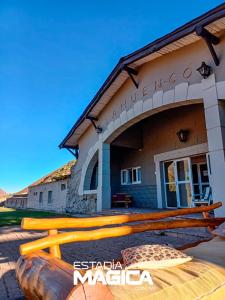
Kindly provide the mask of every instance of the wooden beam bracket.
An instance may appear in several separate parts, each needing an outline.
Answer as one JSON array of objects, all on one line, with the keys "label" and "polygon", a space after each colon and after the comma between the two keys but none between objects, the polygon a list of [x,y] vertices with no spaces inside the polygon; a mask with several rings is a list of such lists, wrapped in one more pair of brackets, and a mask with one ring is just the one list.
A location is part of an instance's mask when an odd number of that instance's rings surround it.
[{"label": "wooden beam bracket", "polygon": [[96,125],[95,121],[96,123],[98,120],[98,118],[90,115],[88,115],[87,114],[86,119],[90,120],[95,129],[96,133],[98,133],[98,134],[102,133],[102,128],[100,126]]},{"label": "wooden beam bracket", "polygon": [[138,84],[135,79],[133,75],[137,76],[138,75],[138,71],[132,68],[127,66],[126,64],[123,68],[124,68],[124,69],[127,73],[131,79],[136,88],[138,89]]},{"label": "wooden beam bracket", "polygon": [[79,148],[77,147],[73,148],[66,148],[77,160],[79,157]]},{"label": "wooden beam bracket", "polygon": [[201,26],[197,26],[195,30],[197,35],[203,38],[205,41],[208,47],[214,61],[216,66],[219,66],[220,62],[218,57],[213,46],[219,44],[220,40],[219,38],[211,33],[203,27]]}]

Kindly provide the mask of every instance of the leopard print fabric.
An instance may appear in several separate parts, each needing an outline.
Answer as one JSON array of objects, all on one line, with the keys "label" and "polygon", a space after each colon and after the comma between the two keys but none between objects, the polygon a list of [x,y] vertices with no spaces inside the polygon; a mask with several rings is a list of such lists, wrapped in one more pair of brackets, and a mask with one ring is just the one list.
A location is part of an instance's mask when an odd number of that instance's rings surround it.
[{"label": "leopard print fabric", "polygon": [[191,260],[191,257],[188,256],[182,252],[175,249],[167,246],[165,245],[154,244],[152,245],[143,245],[135,247],[128,248],[124,250],[121,251],[123,258],[124,263],[126,267],[131,266],[135,264],[146,262],[153,262],[155,266],[157,262],[160,267],[160,262],[167,261],[167,262],[172,260],[181,261],[179,262],[184,261],[185,262]]}]

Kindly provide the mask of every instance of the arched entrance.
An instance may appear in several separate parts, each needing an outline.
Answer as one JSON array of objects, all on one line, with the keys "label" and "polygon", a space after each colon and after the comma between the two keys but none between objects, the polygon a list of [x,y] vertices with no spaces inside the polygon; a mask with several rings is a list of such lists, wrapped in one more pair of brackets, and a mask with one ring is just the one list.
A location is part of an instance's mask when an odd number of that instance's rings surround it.
[{"label": "arched entrance", "polygon": [[[133,206],[138,207],[152,208],[171,207],[186,207],[190,205],[193,194],[199,194],[203,188],[209,184],[209,179],[207,165],[207,135],[206,131],[203,104],[199,103],[193,104],[168,109],[143,119],[126,129],[111,141],[111,154],[110,158],[111,180],[111,187],[112,195],[118,193],[122,193],[133,196]],[[188,134],[186,141],[179,140],[177,134],[181,129],[187,130]]]},{"label": "arched entrance", "polygon": [[88,191],[97,190],[98,184],[98,150],[94,155],[90,161],[88,166],[86,172],[84,179],[84,188],[83,186],[84,191]]}]

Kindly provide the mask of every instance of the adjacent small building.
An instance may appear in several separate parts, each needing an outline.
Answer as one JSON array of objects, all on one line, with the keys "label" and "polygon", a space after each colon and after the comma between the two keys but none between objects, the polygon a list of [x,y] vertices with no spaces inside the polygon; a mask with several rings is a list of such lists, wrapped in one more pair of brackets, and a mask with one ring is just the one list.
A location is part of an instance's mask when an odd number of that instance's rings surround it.
[{"label": "adjacent small building", "polygon": [[66,212],[66,202],[68,187],[68,181],[70,177],[71,173],[71,169],[75,163],[74,159],[63,166],[47,175],[36,181],[32,184],[20,191],[11,195],[4,202],[4,206],[11,208],[28,209],[42,210],[60,212]]},{"label": "adjacent small building", "polygon": [[27,207],[28,189],[28,187],[25,188],[18,192],[7,196],[6,200],[4,202],[4,206],[7,207],[12,208],[16,208],[23,209]]},{"label": "adjacent small building", "polygon": [[27,208],[32,209],[51,211],[60,212],[65,212],[66,208],[66,201],[68,185],[68,181],[71,174],[71,168],[75,165],[75,160],[73,160],[63,166],[55,171],[42,178],[28,187],[28,191]]}]

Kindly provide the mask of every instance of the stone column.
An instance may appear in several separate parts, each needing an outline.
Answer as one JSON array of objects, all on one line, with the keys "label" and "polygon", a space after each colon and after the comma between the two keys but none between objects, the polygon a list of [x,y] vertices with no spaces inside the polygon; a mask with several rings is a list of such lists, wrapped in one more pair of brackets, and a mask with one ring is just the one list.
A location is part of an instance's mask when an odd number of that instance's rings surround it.
[{"label": "stone column", "polygon": [[110,169],[110,144],[102,143],[101,142],[99,149],[99,159],[98,180],[98,185],[97,206],[97,211],[101,211],[103,209],[107,209],[111,208],[111,190]]},{"label": "stone column", "polygon": [[214,202],[220,201],[223,202],[222,208],[216,209],[215,212],[216,216],[225,216],[225,104],[224,100],[218,98],[215,79],[215,75],[213,74],[208,78],[202,80],[202,88],[204,104],[206,126],[208,142],[209,160],[209,174],[210,182],[212,189],[212,197]]}]

